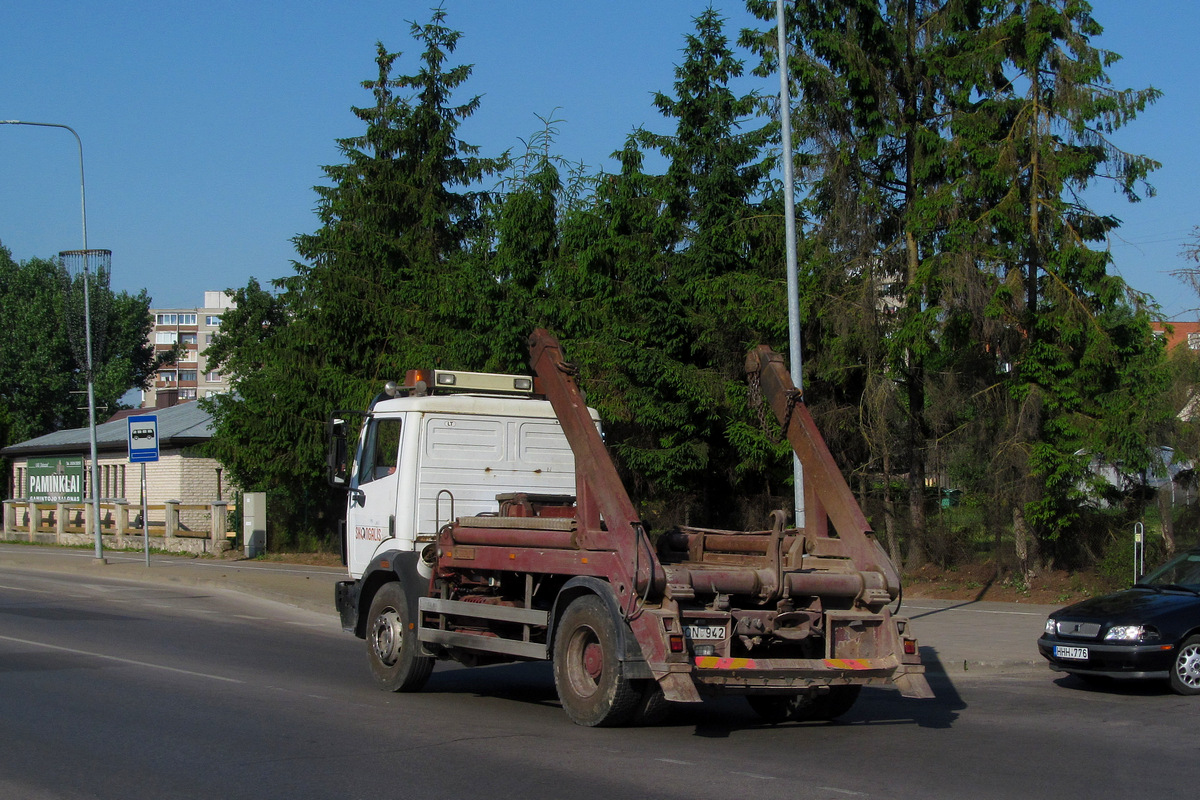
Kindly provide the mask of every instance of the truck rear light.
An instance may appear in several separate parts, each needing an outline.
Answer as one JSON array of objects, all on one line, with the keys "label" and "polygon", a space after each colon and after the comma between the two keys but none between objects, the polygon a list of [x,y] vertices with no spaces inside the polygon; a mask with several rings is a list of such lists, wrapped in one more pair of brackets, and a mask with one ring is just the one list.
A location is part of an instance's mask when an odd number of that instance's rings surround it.
[{"label": "truck rear light", "polygon": [[914,639],[903,639],[903,651],[905,655],[917,655],[918,651],[918,642]]},{"label": "truck rear light", "polygon": [[679,634],[674,634],[669,636],[669,648],[671,653],[676,654],[685,652],[685,644],[684,637]]}]

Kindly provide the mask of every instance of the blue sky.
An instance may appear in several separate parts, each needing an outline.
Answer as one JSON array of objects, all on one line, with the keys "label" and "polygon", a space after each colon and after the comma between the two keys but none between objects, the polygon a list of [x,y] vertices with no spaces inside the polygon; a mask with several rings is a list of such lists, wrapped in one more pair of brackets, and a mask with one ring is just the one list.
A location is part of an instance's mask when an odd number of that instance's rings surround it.
[{"label": "blue sky", "polygon": [[[83,139],[87,190],[88,245],[113,250],[113,286],[133,292],[146,287],[157,307],[198,306],[205,290],[243,286],[251,275],[264,282],[291,273],[292,236],[316,230],[313,186],[323,181],[320,166],[338,161],[335,139],[362,132],[349,108],[371,102],[360,82],[373,76],[374,42],[405,52],[397,71],[415,70],[419,53],[409,34],[410,21],[427,22],[433,2],[299,0],[292,2],[78,2],[7,0],[0,12],[0,118],[62,123],[75,127]],[[448,25],[464,33],[453,63],[474,63],[474,74],[459,97],[482,94],[482,107],[463,129],[463,138],[490,154],[521,146],[541,125],[537,116],[558,118],[557,153],[599,168],[635,126],[665,127],[650,101],[653,91],[670,92],[684,37],[708,0],[443,0]],[[1095,16],[1107,30],[1098,44],[1125,56],[1110,72],[1117,87],[1158,87],[1166,96],[1116,137],[1119,145],[1164,163],[1152,179],[1159,195],[1132,206],[1103,185],[1090,195],[1093,206],[1125,222],[1112,244],[1117,270],[1135,287],[1155,296],[1168,316],[1194,320],[1200,300],[1168,273],[1190,264],[1178,254],[1200,217],[1199,105],[1193,88],[1200,66],[1194,41],[1200,30],[1200,2],[1159,3],[1096,0]],[[4,125],[0,127],[0,240],[21,260],[82,247],[77,149],[67,131]],[[739,2],[713,2],[730,21],[730,35],[752,21]],[[775,79],[746,83],[777,92]]]}]

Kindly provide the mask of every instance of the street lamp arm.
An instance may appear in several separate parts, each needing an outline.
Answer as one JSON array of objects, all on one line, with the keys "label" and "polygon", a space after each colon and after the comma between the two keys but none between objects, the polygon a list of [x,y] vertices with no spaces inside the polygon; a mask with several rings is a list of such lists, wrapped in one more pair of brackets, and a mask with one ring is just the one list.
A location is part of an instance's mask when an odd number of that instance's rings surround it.
[{"label": "street lamp arm", "polygon": [[[88,250],[86,219],[86,195],[84,175],[84,161],[82,141],[78,133],[70,126],[58,123],[49,123],[15,120],[0,120],[0,124],[21,125],[60,128],[68,131],[76,138],[79,154],[81,199],[81,206],[83,241],[83,250]],[[85,258],[84,268],[86,272],[87,266]]]}]

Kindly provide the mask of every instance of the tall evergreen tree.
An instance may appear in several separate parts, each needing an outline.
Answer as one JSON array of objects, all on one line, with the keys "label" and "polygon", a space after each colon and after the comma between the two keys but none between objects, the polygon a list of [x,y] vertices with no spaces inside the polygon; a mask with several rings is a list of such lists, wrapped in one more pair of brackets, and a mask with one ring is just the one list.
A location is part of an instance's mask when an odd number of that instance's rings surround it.
[{"label": "tall evergreen tree", "polygon": [[[907,472],[909,519],[908,566],[917,567],[927,559],[925,506],[928,442],[934,434],[929,388],[947,353],[941,338],[953,281],[975,277],[951,267],[958,244],[947,236],[959,203],[953,192],[945,130],[968,96],[976,80],[967,32],[975,25],[973,0],[936,3],[925,0],[802,0],[790,7],[788,30],[793,43],[788,71],[799,88],[798,134],[808,154],[800,166],[811,187],[808,199],[820,261],[813,264],[824,292],[810,310],[819,337],[848,336],[846,344],[824,343],[810,363],[840,391],[858,399],[870,458],[877,467],[897,456]],[[761,54],[765,71],[777,65],[774,31],[744,36],[744,41]],[[751,0],[750,9],[763,19],[775,20],[774,3]],[[900,404],[900,415],[873,401],[882,396]],[[898,391],[879,392],[883,381],[892,383]]]},{"label": "tall evergreen tree", "polygon": [[[377,77],[364,83],[375,103],[352,111],[367,128],[363,134],[337,141],[345,162],[324,168],[331,185],[317,187],[319,230],[296,237],[296,274],[279,282],[280,297],[268,300],[253,283],[244,293],[255,309],[231,340],[226,362],[234,394],[216,402],[217,445],[248,488],[272,489],[282,513],[300,514],[305,528],[331,527],[320,521],[336,500],[321,483],[324,418],[334,408],[362,408],[390,380],[415,365],[477,367],[487,359],[489,347],[471,323],[487,280],[466,252],[481,228],[480,214],[488,196],[476,186],[504,163],[502,159],[481,158],[458,134],[459,125],[479,107],[478,97],[456,106],[451,97],[470,75],[470,66],[447,66],[461,35],[444,25],[444,12],[438,9],[427,25],[412,24],[412,37],[423,47],[416,73],[392,77],[399,55],[376,45]],[[254,408],[285,392],[271,425],[263,425]],[[265,315],[273,321],[264,329],[255,315]],[[238,351],[250,345],[249,358]]]},{"label": "tall evergreen tree", "polygon": [[[849,342],[828,341],[817,352],[818,373],[839,377],[848,398],[858,394],[872,464],[900,461],[908,476],[910,568],[928,557],[924,512],[928,468],[936,450],[940,463],[966,463],[965,449],[991,440],[995,470],[1026,493],[1018,501],[1007,491],[1019,531],[1034,523],[1048,536],[1067,525],[1082,467],[1075,449],[1114,450],[1112,422],[1084,423],[1087,414],[1108,419],[1108,403],[1135,399],[1145,386],[1161,385],[1144,315],[1126,303],[1122,283],[1106,272],[1107,254],[1087,248],[1117,221],[1086,211],[1077,192],[1109,169],[1129,196],[1154,163],[1119,151],[1105,137],[1153,100],[1155,92],[1113,92],[1103,71],[1114,57],[1089,48],[1088,37],[1098,32],[1085,3],[964,0],[936,3],[919,0],[804,0],[791,7],[793,50],[789,71],[800,88],[799,129],[809,151],[810,206],[825,264],[826,310],[813,309],[825,335],[849,336]],[[1090,375],[1085,366],[1104,352],[1122,365],[1106,376]],[[745,37],[774,67],[773,34]],[[1086,397],[1073,378],[1101,378],[1101,400]],[[1145,435],[1120,437],[1127,458],[1145,450]],[[764,19],[774,19],[772,4],[751,1],[750,7]],[[856,360],[884,377],[862,374],[853,382]],[[904,434],[898,441],[885,434],[898,421]],[[1017,401],[1008,404],[996,386]]]},{"label": "tall evergreen tree", "polygon": [[982,177],[995,187],[1004,187],[988,212],[998,244],[1018,268],[1001,290],[999,304],[1010,326],[1022,334],[1011,350],[1015,371],[1011,389],[1027,425],[1009,441],[1029,454],[1015,511],[1018,544],[1026,570],[1035,571],[1043,558],[1039,550],[1054,545],[1059,555],[1069,554],[1075,543],[1057,541],[1074,523],[1089,458],[1099,458],[1135,471],[1144,468],[1152,450],[1151,431],[1160,427],[1165,410],[1158,401],[1168,380],[1159,347],[1151,335],[1147,311],[1119,277],[1107,271],[1112,255],[1098,247],[1119,224],[1118,218],[1091,210],[1081,197],[1085,187],[1108,178],[1133,202],[1157,162],[1119,149],[1110,134],[1132,120],[1160,95],[1155,89],[1119,90],[1112,86],[1106,71],[1119,57],[1090,44],[1102,32],[1087,3],[1074,0],[1024,0],[989,4],[984,22],[996,45],[993,65],[1001,78],[981,104],[982,117],[997,120],[1000,134],[989,151],[995,155]]},{"label": "tall evergreen tree", "polygon": [[669,135],[640,131],[639,140],[668,159],[667,173],[655,181],[655,194],[660,200],[659,237],[667,247],[673,291],[682,314],[684,343],[667,356],[677,364],[702,457],[695,461],[688,488],[707,519],[724,517],[729,525],[741,521],[726,502],[736,486],[753,475],[759,492],[769,492],[763,453],[770,448],[761,436],[749,436],[744,369],[745,352],[758,343],[781,344],[786,339],[783,252],[779,215],[763,213],[772,161],[765,151],[771,130],[755,117],[762,101],[754,94],[738,95],[731,85],[743,75],[744,63],[736,57],[725,33],[725,20],[711,8],[694,19],[695,31],[686,37],[682,63],[676,68],[673,94],[655,93],[654,105],[675,127]]}]

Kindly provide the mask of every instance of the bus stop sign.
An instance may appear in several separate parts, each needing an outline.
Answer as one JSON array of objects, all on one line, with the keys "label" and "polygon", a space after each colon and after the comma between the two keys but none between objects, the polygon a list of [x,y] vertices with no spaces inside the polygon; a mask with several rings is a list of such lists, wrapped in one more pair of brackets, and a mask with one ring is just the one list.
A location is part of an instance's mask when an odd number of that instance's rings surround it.
[{"label": "bus stop sign", "polygon": [[128,459],[130,463],[136,463],[155,462],[159,460],[159,449],[157,417],[153,415],[128,416]]}]

